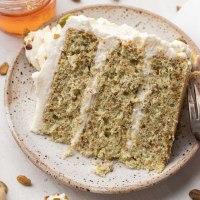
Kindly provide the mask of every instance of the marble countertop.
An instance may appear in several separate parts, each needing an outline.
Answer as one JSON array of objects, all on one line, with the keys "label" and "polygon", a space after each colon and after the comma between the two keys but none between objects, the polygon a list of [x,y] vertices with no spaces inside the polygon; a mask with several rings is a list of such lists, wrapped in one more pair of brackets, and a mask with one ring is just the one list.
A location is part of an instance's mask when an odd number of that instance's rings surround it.
[{"label": "marble countertop", "polygon": [[[188,194],[191,189],[200,188],[200,151],[192,158],[186,166],[173,176],[157,185],[147,189],[133,193],[113,195],[107,195],[95,194],[81,191],[62,185],[33,165],[22,152],[14,140],[9,129],[4,113],[3,98],[5,78],[6,77],[0,76],[0,180],[2,180],[8,185],[9,191],[7,197],[8,200],[43,200],[45,195],[56,193],[66,193],[70,200],[122,200],[120,199],[129,200],[190,200]],[[189,0],[170,0],[166,1],[162,0],[121,0],[118,2],[111,0],[100,0],[96,1],[92,0],[82,0],[80,4],[69,0],[57,0],[57,14],[79,7],[99,3],[129,5],[146,9],[173,20],[177,15],[176,6],[182,6]],[[12,63],[22,43],[22,39],[6,34],[0,31],[0,64],[6,61]],[[33,187],[25,187],[19,184],[16,180],[16,178],[20,174],[28,176],[33,182]]]}]

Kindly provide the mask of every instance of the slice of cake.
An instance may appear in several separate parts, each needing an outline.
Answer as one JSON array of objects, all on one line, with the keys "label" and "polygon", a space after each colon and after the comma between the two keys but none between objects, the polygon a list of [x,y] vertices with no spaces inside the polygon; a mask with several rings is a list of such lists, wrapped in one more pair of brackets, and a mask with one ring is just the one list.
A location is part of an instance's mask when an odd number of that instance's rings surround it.
[{"label": "slice of cake", "polygon": [[83,16],[71,16],[63,28],[59,24],[52,29],[48,27],[30,34],[25,38],[27,59],[39,70],[32,75],[36,90],[36,108],[31,127],[32,131],[44,135],[50,135],[53,141],[69,144],[74,149],[87,156],[97,157],[105,161],[118,160],[131,168],[154,170],[159,172],[163,170],[169,159],[176,129],[179,114],[187,80],[191,67],[191,54],[188,46],[183,42],[176,40],[169,42],[162,40],[158,37],[145,33],[141,33],[126,25],[116,25],[102,18],[96,20]]}]

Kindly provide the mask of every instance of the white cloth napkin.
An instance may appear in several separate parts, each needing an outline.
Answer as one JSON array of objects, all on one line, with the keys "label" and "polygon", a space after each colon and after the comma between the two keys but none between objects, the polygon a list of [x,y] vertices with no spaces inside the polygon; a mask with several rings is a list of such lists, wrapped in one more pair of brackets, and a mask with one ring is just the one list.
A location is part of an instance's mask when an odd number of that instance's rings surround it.
[{"label": "white cloth napkin", "polygon": [[188,1],[180,10],[172,21],[173,22],[183,30],[196,44],[200,49],[200,0],[188,0]]}]

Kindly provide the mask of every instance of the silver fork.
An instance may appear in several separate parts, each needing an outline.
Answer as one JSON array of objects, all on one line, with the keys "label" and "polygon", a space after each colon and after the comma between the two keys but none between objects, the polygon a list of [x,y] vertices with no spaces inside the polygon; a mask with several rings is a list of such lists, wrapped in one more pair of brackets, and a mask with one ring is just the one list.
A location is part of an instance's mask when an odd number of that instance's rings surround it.
[{"label": "silver fork", "polygon": [[195,80],[191,80],[189,85],[188,86],[188,101],[189,107],[190,123],[191,129],[193,133],[198,140],[200,140],[200,93],[196,83],[195,84]]}]

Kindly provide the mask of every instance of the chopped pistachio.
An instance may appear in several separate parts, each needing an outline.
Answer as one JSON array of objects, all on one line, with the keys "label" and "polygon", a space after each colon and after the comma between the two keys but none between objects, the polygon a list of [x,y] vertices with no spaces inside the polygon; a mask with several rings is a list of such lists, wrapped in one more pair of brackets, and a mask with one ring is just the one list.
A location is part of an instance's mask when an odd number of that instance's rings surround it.
[{"label": "chopped pistachio", "polygon": [[63,26],[65,25],[67,20],[72,16],[72,14],[68,14],[64,16],[59,19],[58,24],[62,25],[61,26],[61,27],[65,27]]},{"label": "chopped pistachio", "polygon": [[54,34],[54,39],[58,39],[60,36],[60,34]]}]

